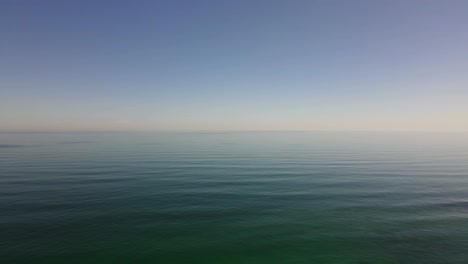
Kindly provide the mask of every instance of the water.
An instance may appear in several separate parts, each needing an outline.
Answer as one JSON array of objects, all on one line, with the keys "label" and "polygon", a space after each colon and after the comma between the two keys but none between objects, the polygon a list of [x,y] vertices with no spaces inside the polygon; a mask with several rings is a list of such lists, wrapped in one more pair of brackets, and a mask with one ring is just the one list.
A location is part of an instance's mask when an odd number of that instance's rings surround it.
[{"label": "water", "polygon": [[0,133],[0,263],[193,263],[240,264],[308,263],[395,264],[468,263],[468,133],[366,133],[350,132],[240,133]]}]

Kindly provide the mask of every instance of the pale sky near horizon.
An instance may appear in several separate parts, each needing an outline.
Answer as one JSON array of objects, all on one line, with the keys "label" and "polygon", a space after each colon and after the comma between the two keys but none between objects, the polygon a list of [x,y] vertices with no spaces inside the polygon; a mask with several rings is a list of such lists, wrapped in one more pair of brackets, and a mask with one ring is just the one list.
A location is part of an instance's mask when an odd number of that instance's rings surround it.
[{"label": "pale sky near horizon", "polygon": [[460,0],[308,0],[197,0],[136,0],[85,0],[79,1],[57,0],[2,0],[0,7],[0,130],[429,130],[468,131],[468,1]]}]

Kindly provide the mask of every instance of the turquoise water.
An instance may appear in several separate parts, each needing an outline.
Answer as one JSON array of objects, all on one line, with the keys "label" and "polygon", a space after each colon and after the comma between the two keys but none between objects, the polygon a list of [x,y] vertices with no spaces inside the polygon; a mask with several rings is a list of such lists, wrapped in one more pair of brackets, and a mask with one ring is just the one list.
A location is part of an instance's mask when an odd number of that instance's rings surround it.
[{"label": "turquoise water", "polygon": [[0,133],[0,263],[13,263],[237,263],[311,263],[394,264],[468,263],[468,133],[346,133],[342,132],[240,133]]}]

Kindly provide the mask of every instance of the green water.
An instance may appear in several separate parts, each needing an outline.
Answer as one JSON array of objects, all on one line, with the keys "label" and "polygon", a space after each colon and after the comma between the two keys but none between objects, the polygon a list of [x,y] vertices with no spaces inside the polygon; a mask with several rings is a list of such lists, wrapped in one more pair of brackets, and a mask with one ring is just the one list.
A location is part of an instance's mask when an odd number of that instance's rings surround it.
[{"label": "green water", "polygon": [[241,264],[308,263],[395,264],[468,263],[468,133],[353,133],[349,132],[239,133],[0,133],[0,263],[223,263]]}]

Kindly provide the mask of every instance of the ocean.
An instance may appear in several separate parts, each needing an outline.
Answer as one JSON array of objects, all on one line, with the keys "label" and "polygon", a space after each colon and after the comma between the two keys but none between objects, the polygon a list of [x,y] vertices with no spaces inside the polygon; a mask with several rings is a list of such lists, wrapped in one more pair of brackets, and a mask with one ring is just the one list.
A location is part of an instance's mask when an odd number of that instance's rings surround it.
[{"label": "ocean", "polygon": [[0,136],[0,263],[63,263],[252,264],[294,263],[301,264],[396,264],[468,263],[468,133],[389,132],[171,132],[21,133],[3,132]]}]

